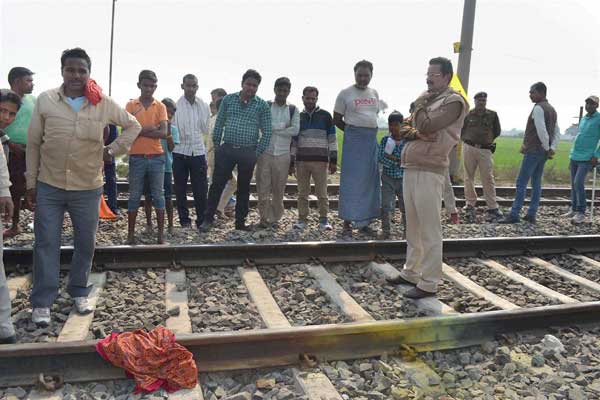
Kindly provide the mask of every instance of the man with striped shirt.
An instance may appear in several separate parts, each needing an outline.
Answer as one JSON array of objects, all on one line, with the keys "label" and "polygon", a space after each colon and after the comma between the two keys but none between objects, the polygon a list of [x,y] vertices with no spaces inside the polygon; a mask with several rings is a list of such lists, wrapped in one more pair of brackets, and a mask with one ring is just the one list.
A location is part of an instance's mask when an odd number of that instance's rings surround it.
[{"label": "man with striped shirt", "polygon": [[196,95],[198,88],[198,79],[193,74],[186,74],[183,79],[181,87],[185,93],[177,102],[176,107],[177,111],[172,122],[178,129],[180,143],[176,145],[173,151],[173,171],[178,214],[181,227],[191,227],[191,221],[187,204],[187,182],[189,177],[191,181],[194,204],[196,212],[196,224],[198,228],[202,224],[206,206],[207,196],[207,169],[206,150],[203,136],[208,134],[209,130],[210,111],[208,105]]}]

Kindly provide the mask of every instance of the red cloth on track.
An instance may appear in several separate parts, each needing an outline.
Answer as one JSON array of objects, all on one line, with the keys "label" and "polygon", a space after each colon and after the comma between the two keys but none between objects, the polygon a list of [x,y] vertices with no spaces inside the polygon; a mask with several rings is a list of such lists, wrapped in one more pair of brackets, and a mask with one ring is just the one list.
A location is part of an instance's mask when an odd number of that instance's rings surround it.
[{"label": "red cloth on track", "polygon": [[106,360],[117,367],[125,369],[128,377],[132,377],[136,380],[135,393],[150,392],[163,388],[168,392],[173,392],[183,388],[194,388],[197,384],[197,368],[191,352],[175,342],[175,336],[173,332],[160,326],[149,332],[142,330],[120,333],[113,333],[100,341],[96,345],[96,351]]},{"label": "red cloth on track", "polygon": [[92,79],[88,79],[86,86],[84,90],[84,95],[91,104],[95,106],[102,100],[102,88],[98,85],[96,81]]}]

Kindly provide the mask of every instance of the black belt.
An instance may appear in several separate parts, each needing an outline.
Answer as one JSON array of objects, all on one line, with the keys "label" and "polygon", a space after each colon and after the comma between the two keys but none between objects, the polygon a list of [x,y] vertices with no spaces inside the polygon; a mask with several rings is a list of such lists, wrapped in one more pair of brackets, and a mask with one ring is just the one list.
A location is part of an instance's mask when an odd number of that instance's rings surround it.
[{"label": "black belt", "polygon": [[485,145],[477,144],[467,140],[464,140],[463,142],[468,145],[479,149],[485,149],[492,150],[493,146],[494,148],[495,146],[493,143],[488,145]]}]

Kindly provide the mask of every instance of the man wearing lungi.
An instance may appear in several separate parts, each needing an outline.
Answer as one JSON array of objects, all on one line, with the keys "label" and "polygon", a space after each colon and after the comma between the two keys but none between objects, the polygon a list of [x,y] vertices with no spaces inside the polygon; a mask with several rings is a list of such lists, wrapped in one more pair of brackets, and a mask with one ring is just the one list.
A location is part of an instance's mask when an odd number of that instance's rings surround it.
[{"label": "man wearing lungi", "polygon": [[336,126],[344,132],[340,185],[339,206],[339,217],[344,220],[343,237],[349,240],[352,236],[352,228],[358,228],[361,232],[371,235],[375,233],[368,225],[380,215],[381,202],[380,179],[378,167],[377,118],[379,111],[379,97],[376,90],[368,86],[372,77],[373,67],[371,62],[363,60],[354,65],[355,84],[341,91],[337,97],[334,109],[334,121]]}]

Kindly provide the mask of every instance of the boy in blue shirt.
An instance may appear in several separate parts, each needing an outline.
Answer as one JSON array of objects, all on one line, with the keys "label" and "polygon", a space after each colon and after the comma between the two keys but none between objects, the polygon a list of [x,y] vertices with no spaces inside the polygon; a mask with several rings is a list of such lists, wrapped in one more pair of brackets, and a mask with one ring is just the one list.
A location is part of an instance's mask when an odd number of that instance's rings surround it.
[{"label": "boy in blue shirt", "polygon": [[401,163],[401,155],[405,142],[402,133],[402,129],[404,122],[404,116],[400,113],[395,111],[388,116],[388,124],[390,136],[383,137],[379,145],[378,158],[379,162],[383,165],[381,177],[382,185],[382,209],[381,213],[382,227],[382,231],[378,238],[383,239],[389,239],[392,214],[395,210],[396,197],[399,201],[399,207],[402,213],[402,220],[403,230],[405,230],[406,225],[402,187],[403,183],[403,170],[400,165]]},{"label": "boy in blue shirt", "polygon": [[[171,98],[165,98],[161,101],[165,106],[167,111],[168,121],[167,138],[161,139],[161,143],[164,153],[165,161],[164,184],[165,207],[168,221],[168,233],[173,235],[173,215],[172,192],[172,171],[173,157],[172,152],[176,144],[180,143],[178,130],[176,126],[171,124],[172,119],[176,111],[176,104]],[[147,233],[152,233],[152,197],[147,183],[145,189],[145,195],[144,206],[147,225],[146,229]]]}]

